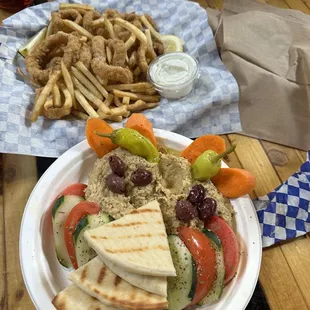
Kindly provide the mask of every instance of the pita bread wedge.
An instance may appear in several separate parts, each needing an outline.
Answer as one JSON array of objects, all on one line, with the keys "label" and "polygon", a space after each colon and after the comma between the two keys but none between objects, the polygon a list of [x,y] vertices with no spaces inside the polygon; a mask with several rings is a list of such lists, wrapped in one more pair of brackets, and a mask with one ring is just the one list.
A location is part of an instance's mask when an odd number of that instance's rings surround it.
[{"label": "pita bread wedge", "polygon": [[109,306],[116,307],[123,309],[139,309],[144,310],[167,309],[168,305],[167,298],[147,292],[132,285],[115,274],[97,257],[96,257],[87,264],[69,274],[69,279],[86,293],[96,298],[103,303]]},{"label": "pita bread wedge", "polygon": [[176,276],[176,272],[172,260],[170,252],[164,223],[161,211],[157,201],[152,201],[144,206],[136,209],[127,215],[117,220],[94,229],[86,231],[84,235],[88,243],[104,261],[110,261],[121,268],[129,272],[145,275],[160,276]]},{"label": "pita bread wedge", "polygon": [[146,291],[152,293],[162,296],[167,297],[167,277],[163,277],[144,275],[136,274],[129,272],[118,266],[112,262],[103,260],[100,258],[105,264],[109,269],[121,278],[133,285]]},{"label": "pita bread wedge", "polygon": [[76,286],[77,285],[73,284],[68,287],[59,293],[57,295],[52,301],[54,307],[58,310],[73,310],[71,309],[78,310],[120,310],[117,308],[105,305],[95,298],[87,294]]}]

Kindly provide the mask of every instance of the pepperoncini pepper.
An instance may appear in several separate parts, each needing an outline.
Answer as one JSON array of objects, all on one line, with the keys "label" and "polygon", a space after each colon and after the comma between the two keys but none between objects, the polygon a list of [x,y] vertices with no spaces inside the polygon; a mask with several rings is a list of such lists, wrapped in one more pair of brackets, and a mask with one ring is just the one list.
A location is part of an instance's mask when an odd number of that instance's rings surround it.
[{"label": "pepperoncini pepper", "polygon": [[118,145],[126,149],[135,155],[140,156],[144,158],[150,162],[157,163],[159,160],[159,154],[157,148],[152,144],[150,140],[142,135],[137,131],[133,129],[127,128],[121,128],[115,130],[110,134],[105,134],[98,132],[94,132],[99,136],[109,138],[111,139],[113,143]]},{"label": "pepperoncini pepper", "polygon": [[199,156],[192,165],[192,175],[195,180],[197,180],[201,181],[209,179],[214,176],[218,173],[221,167],[221,159],[225,156],[234,151],[236,147],[236,144],[232,144],[232,146],[224,152],[218,155],[215,151],[209,150],[206,151]]}]

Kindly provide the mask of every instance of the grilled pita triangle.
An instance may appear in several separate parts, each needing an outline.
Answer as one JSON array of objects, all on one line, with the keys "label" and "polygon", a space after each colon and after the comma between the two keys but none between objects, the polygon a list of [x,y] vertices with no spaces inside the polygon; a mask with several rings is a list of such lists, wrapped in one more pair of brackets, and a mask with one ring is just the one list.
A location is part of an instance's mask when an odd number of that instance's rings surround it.
[{"label": "grilled pita triangle", "polygon": [[109,306],[125,309],[135,309],[148,310],[167,309],[168,305],[167,299],[161,296],[149,293],[130,284],[115,274],[97,257],[70,274],[69,279],[86,293],[96,298],[103,303]]},{"label": "grilled pita triangle", "polygon": [[77,285],[73,284],[68,287],[56,295],[52,302],[54,306],[57,310],[73,310],[71,309],[78,310],[120,310],[117,308],[105,305],[95,298],[87,294],[76,286]]},{"label": "grilled pita triangle", "polygon": [[136,274],[129,272],[118,266],[112,262],[103,260],[100,258],[105,264],[109,269],[121,278],[133,285],[146,291],[152,293],[162,296],[167,297],[167,277],[150,276],[146,275]]},{"label": "grilled pita triangle", "polygon": [[159,205],[157,201],[153,201],[137,209],[125,216],[117,220],[92,230],[86,231],[84,235],[89,244],[104,261],[110,261],[121,268],[129,272],[145,275],[158,276],[175,276],[176,272],[172,260],[162,215]]}]

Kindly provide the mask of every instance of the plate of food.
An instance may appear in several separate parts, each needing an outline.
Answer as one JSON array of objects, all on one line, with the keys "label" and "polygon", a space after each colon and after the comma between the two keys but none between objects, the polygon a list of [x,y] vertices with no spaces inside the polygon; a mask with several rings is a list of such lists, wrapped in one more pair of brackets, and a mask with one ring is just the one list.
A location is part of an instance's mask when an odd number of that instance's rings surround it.
[{"label": "plate of food", "polygon": [[151,122],[142,114],[134,113],[128,119],[124,127],[113,129],[108,123],[98,118],[88,119],[86,127],[86,140],[73,147],[57,159],[39,180],[28,200],[22,220],[20,238],[20,260],[25,284],[36,309],[166,309],[179,310],[191,307],[202,309],[245,309],[254,290],[258,277],[262,253],[260,229],[254,208],[248,194],[255,185],[254,177],[246,170],[229,168],[221,159],[235,148],[234,144],[226,150],[225,142],[221,137],[213,135],[202,136],[194,141],[172,132],[152,128]]}]

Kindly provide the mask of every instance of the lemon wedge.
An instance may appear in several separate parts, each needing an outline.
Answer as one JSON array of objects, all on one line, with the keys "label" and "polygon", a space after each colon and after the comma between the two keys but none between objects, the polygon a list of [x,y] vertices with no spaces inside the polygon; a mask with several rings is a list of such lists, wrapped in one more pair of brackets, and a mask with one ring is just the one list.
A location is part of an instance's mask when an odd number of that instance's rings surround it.
[{"label": "lemon wedge", "polygon": [[165,53],[174,52],[182,52],[183,50],[183,44],[182,40],[178,37],[173,35],[162,35],[161,38],[161,40],[164,46],[164,51]]},{"label": "lemon wedge", "polygon": [[41,29],[36,35],[31,38],[30,39],[30,40],[26,42],[26,44],[19,49],[18,52],[25,57],[27,57],[33,49],[34,50],[44,39],[46,34],[47,28],[46,26],[45,28]]}]

